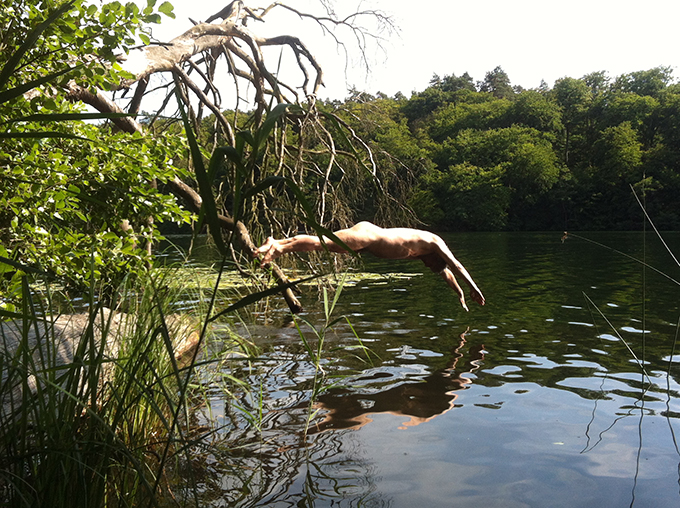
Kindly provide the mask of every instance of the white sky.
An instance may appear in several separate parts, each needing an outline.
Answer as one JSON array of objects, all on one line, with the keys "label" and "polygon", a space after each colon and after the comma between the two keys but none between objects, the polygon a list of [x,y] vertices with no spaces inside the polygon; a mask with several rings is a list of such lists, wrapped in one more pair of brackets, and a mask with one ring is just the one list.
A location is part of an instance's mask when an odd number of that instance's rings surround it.
[{"label": "white sky", "polygon": [[[281,12],[282,23],[275,23],[276,12],[269,13],[266,24],[250,22],[249,29],[263,35],[294,34],[306,43],[324,69],[326,87],[320,93],[321,98],[344,99],[349,86],[374,94],[379,91],[391,96],[400,91],[408,97],[415,91],[422,91],[435,73],[441,76],[468,72],[476,82],[482,80],[487,72],[500,65],[509,76],[512,84],[530,88],[538,87],[543,79],[551,87],[557,79],[566,76],[577,78],[594,71],[607,71],[610,77],[660,66],[671,66],[679,78],[680,51],[678,23],[680,19],[680,0],[379,0],[361,2],[361,8],[377,8],[393,16],[400,32],[387,38],[382,53],[373,45],[370,50],[372,72],[368,75],[359,65],[350,66],[345,74],[345,62],[329,37],[321,38],[320,30],[309,21],[299,25],[296,17]],[[176,21],[163,17],[163,24],[153,30],[157,38],[166,40],[190,27],[189,17],[197,21],[205,19],[230,1],[170,0],[175,7]],[[323,13],[319,0],[289,0],[289,4],[303,11]],[[337,14],[346,13],[358,5],[358,0],[335,0]],[[267,6],[272,2],[245,0],[250,7]],[[358,51],[351,44],[351,35],[344,33],[353,57],[358,57]],[[276,67],[278,54],[270,55],[270,66]]]}]

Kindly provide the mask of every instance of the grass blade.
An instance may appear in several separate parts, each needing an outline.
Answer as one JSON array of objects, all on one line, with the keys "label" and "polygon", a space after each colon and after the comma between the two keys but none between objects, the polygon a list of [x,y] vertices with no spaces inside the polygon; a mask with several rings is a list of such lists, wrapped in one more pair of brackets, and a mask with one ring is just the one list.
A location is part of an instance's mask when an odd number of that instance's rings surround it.
[{"label": "grass blade", "polygon": [[265,298],[279,293],[285,290],[293,287],[299,284],[318,278],[321,275],[313,275],[306,278],[293,281],[283,285],[279,285],[265,290],[248,295],[208,319],[208,323],[214,321],[221,316],[226,315]]},{"label": "grass blade", "polygon": [[76,66],[67,68],[28,82],[0,92],[0,104],[12,100],[37,87],[53,81],[57,78],[83,67],[83,63]]},{"label": "grass blade", "polygon": [[200,147],[194,133],[185,110],[179,91],[176,91],[178,106],[184,125],[188,143],[190,147],[191,157],[202,200],[202,208],[205,212],[205,216],[209,226],[210,232],[217,247],[222,255],[226,255],[227,250],[222,236],[221,229],[218,218],[217,209],[212,189],[204,163]]}]

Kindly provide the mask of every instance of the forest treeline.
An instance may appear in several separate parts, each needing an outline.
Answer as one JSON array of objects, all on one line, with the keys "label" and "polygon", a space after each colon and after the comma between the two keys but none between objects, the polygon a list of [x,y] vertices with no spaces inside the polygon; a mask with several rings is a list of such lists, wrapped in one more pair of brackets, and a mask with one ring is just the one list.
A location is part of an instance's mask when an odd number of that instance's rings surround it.
[{"label": "forest treeline", "polygon": [[[507,74],[499,67],[487,73],[483,81],[475,82],[470,75],[433,77],[428,88],[407,98],[399,93],[393,98],[354,91],[346,101],[325,103],[325,107],[336,110],[370,146],[389,188],[391,184],[409,187],[396,193],[405,199],[423,223],[438,231],[521,230],[625,230],[642,228],[643,215],[635,194],[642,200],[659,229],[680,229],[680,85],[674,82],[670,68],[660,67],[610,78],[606,72],[595,72],[578,79],[567,77],[557,80],[552,88],[542,84],[537,90],[513,87]],[[369,204],[358,213],[370,218],[372,212]]]}]

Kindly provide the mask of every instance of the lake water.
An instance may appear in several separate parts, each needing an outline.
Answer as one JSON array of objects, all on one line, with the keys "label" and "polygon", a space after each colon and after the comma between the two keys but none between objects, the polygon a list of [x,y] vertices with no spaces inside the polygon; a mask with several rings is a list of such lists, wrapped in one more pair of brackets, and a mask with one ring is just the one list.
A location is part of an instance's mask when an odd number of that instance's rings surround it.
[{"label": "lake water", "polygon": [[[219,386],[212,385],[212,414],[222,426],[201,482],[204,506],[339,506],[439,507],[462,506],[497,507],[680,507],[680,453],[676,439],[680,436],[680,345],[675,345],[680,317],[678,284],[625,256],[635,256],[680,281],[680,269],[654,236],[637,233],[580,233],[621,253],[573,236],[562,242],[560,233],[477,233],[445,236],[457,257],[466,265],[488,300],[484,308],[470,302],[470,312],[464,312],[446,284],[416,261],[386,262],[365,256],[361,271],[392,275],[361,280],[343,289],[334,316],[346,315],[361,341],[375,353],[370,364],[356,358],[357,337],[343,319],[326,338],[322,364],[325,376],[316,383],[330,388],[315,397],[309,428],[305,436],[315,372],[296,330],[279,311],[270,323],[238,328],[264,350],[258,359],[231,364],[223,373],[241,376],[252,386],[251,394],[238,392],[240,407],[249,409],[260,430],[246,424],[243,410],[226,403]],[[324,318],[320,292],[314,287],[301,296],[306,318],[320,328]],[[680,253],[680,234],[663,235],[674,253]],[[314,335],[303,326],[306,338]]]}]

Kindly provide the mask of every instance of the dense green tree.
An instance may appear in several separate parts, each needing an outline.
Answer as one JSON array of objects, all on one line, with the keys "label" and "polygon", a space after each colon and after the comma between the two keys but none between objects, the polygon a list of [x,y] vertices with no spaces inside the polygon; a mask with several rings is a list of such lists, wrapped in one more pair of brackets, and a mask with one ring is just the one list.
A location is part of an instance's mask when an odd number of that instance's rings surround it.
[{"label": "dense green tree", "polygon": [[[5,249],[3,254],[44,270],[77,287],[85,287],[91,275],[114,283],[121,277],[142,267],[149,261],[146,242],[160,240],[158,225],[164,221],[177,222],[188,221],[189,215],[180,209],[174,197],[159,192],[146,182],[154,180],[159,184],[180,174],[180,170],[172,165],[166,154],[182,148],[172,144],[172,140],[152,139],[139,135],[133,138],[90,124],[69,122],[50,131],[65,138],[40,138],[42,124],[22,123],[22,133],[36,133],[37,139],[16,140],[2,148],[1,160],[12,172],[5,173],[0,184],[0,237]],[[123,220],[130,226],[121,229]],[[69,105],[65,105],[64,111],[72,111]]]},{"label": "dense green tree", "polygon": [[468,162],[481,167],[490,168],[500,166],[504,169],[502,181],[512,190],[513,194],[527,200],[531,200],[550,189],[555,182],[559,173],[556,158],[550,143],[535,129],[514,126],[509,128],[480,131],[470,130],[463,132],[456,140],[451,140],[442,146],[448,147],[448,153],[452,154],[451,162],[460,163]]},{"label": "dense green tree", "polygon": [[[673,83],[670,68],[659,68],[626,74],[612,80],[601,70],[577,79],[568,77],[558,80],[551,90],[546,84],[539,90],[516,90],[510,100],[494,96],[494,83],[510,83],[500,68],[487,75],[486,84],[479,83],[480,92],[469,90],[469,79],[451,78],[453,94],[444,92],[446,78],[436,77],[427,89],[414,95],[403,106],[412,134],[427,151],[435,168],[422,176],[414,198],[414,209],[439,227],[475,229],[506,227],[511,228],[537,228],[546,227],[591,229],[640,227],[641,213],[633,197],[631,186],[639,193],[645,192],[647,205],[666,227],[680,227],[680,213],[673,204],[680,189],[680,86]],[[474,223],[465,217],[447,199],[463,199],[479,186],[493,187],[499,182],[506,191],[498,221],[489,220],[490,215],[480,212],[481,221]],[[437,97],[436,107],[422,108],[426,98]]]},{"label": "dense green tree", "polygon": [[[111,88],[127,76],[117,64],[113,49],[118,47],[125,51],[133,43],[135,34],[144,34],[146,23],[160,20],[158,12],[151,6],[142,12],[132,4],[125,6],[116,2],[99,7],[78,2],[57,3],[35,1],[0,7],[4,49],[0,54],[0,117],[4,132],[0,139],[0,256],[15,263],[2,265],[6,283],[21,275],[17,263],[37,269],[75,287],[83,288],[91,277],[115,285],[122,277],[141,269],[150,261],[147,244],[159,239],[158,224],[164,221],[188,221],[189,214],[181,210],[173,197],[158,192],[153,182],[164,182],[180,173],[167,155],[183,149],[182,138],[156,139],[138,133],[132,137],[116,132],[111,125],[84,123],[86,119],[104,119],[100,116],[84,113],[83,107],[66,99],[63,90],[75,82],[88,87]],[[171,9],[164,5],[161,10],[171,13]]]},{"label": "dense green tree", "polygon": [[464,163],[450,166],[443,171],[437,170],[428,173],[423,180],[423,184],[411,200],[411,204],[422,219],[439,230],[455,230],[474,231],[505,228],[507,224],[507,216],[510,198],[510,189],[503,185],[502,178],[504,170],[500,165],[492,168],[482,168]]},{"label": "dense green tree", "polygon": [[680,209],[676,206],[677,198],[680,193],[680,91],[674,86],[670,86],[659,95],[659,105],[656,114],[657,130],[654,144],[643,152],[643,167],[645,179],[644,188],[649,197],[646,201],[650,215],[654,218],[659,228],[680,230]]},{"label": "dense green tree", "polygon": [[573,162],[571,153],[574,142],[573,137],[578,134],[578,129],[583,123],[586,117],[586,114],[592,104],[592,92],[585,81],[571,78],[563,78],[555,82],[552,92],[558,105],[562,110],[562,123],[564,127],[563,154],[563,161],[567,164]]},{"label": "dense green tree", "polygon": [[460,76],[453,74],[449,76],[445,76],[437,85],[445,92],[457,92],[463,90],[472,91],[476,91],[476,89],[473,78],[466,72]]},{"label": "dense green tree", "polygon": [[480,82],[478,87],[479,91],[491,93],[494,97],[502,99],[512,99],[515,94],[508,75],[499,65],[494,69],[486,73],[484,80]]},{"label": "dense green tree", "polygon": [[579,172],[578,189],[581,195],[574,198],[580,208],[581,220],[587,219],[590,227],[597,229],[631,229],[641,224],[640,213],[631,190],[631,186],[636,186],[643,181],[643,150],[636,131],[628,121],[618,125],[606,128],[594,146],[594,165],[587,171]]},{"label": "dense green tree", "polygon": [[441,78],[435,74],[430,81],[430,86],[424,91],[414,94],[408,102],[403,105],[403,112],[411,123],[417,120],[421,122],[439,108],[451,104],[466,103],[487,99],[473,99],[470,97],[478,97],[477,91],[475,85],[471,76],[467,72],[458,77],[454,74]]},{"label": "dense green tree", "polygon": [[558,104],[544,94],[536,91],[528,90],[518,95],[507,110],[505,121],[506,127],[515,124],[527,126],[546,133],[553,133],[556,137],[563,129],[561,114]]},{"label": "dense green tree", "polygon": [[[355,171],[352,183],[344,197],[347,206],[353,210],[357,219],[374,220],[382,224],[389,224],[395,221],[407,224],[413,221],[412,214],[405,204],[418,177],[424,173],[431,164],[426,158],[427,152],[410,132],[400,101],[383,97],[367,100],[365,93],[354,96],[338,106],[329,109],[351,128],[353,133],[369,148],[372,154],[372,165],[370,170],[361,169],[361,165],[353,164]],[[345,172],[351,164],[348,160],[345,164]]]},{"label": "dense green tree", "polygon": [[598,96],[609,90],[610,79],[607,72],[603,71],[597,71],[585,75],[582,79],[590,89],[593,97]]},{"label": "dense green tree", "polygon": [[657,67],[652,69],[644,71],[639,71],[621,75],[613,82],[612,89],[615,91],[627,92],[643,96],[657,97],[672,81],[672,68],[668,67]]},{"label": "dense green tree", "polygon": [[659,101],[655,98],[648,95],[643,96],[630,92],[625,93],[613,93],[609,98],[607,107],[602,116],[602,125],[609,127],[627,123],[635,130],[647,150],[654,144],[654,140],[658,127]]},{"label": "dense green tree", "polygon": [[600,139],[593,148],[596,154],[596,160],[599,170],[599,177],[604,184],[615,185],[621,181],[626,184],[635,183],[640,178],[639,171],[641,165],[643,149],[636,130],[630,121],[625,121],[604,130]]},{"label": "dense green tree", "polygon": [[446,103],[446,94],[439,87],[431,86],[422,92],[413,95],[403,106],[403,112],[411,124],[416,127],[424,122],[430,114]]},{"label": "dense green tree", "polygon": [[486,130],[502,126],[507,113],[512,104],[509,100],[495,98],[489,94],[478,92],[467,93],[464,102],[452,102],[444,105],[431,114],[425,127],[431,139],[436,142],[441,142],[448,138],[454,137],[460,132],[467,129]]},{"label": "dense green tree", "polygon": [[[508,218],[517,225],[521,225],[523,218],[512,212],[513,203],[523,203],[533,204],[556,183],[560,173],[557,158],[549,141],[537,130],[519,126],[513,126],[508,128],[490,129],[468,129],[460,132],[457,136],[448,138],[433,151],[432,157],[444,176],[426,181],[425,188],[435,183],[438,190],[434,194],[442,203],[446,203],[441,190],[444,181],[452,197],[463,193],[465,208],[479,212],[478,219],[473,221],[469,216],[462,217],[459,205],[441,204],[440,209],[445,210],[449,228],[464,224],[466,229],[496,229],[507,225]],[[493,199],[493,203],[488,201],[471,205],[472,201],[483,196]],[[491,220],[491,209],[498,213],[498,220]],[[452,210],[459,210],[454,215]],[[444,171],[440,168],[450,168]]]}]

